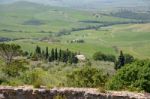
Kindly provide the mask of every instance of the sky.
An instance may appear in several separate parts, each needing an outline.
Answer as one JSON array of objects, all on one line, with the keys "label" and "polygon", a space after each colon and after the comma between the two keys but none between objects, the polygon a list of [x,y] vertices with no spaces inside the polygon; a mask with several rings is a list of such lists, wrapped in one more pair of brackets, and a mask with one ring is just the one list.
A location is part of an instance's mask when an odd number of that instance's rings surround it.
[{"label": "sky", "polygon": [[122,6],[139,6],[141,5],[146,6],[150,6],[150,0],[0,0],[0,3],[8,3],[18,1],[27,1],[39,3],[51,5],[56,6],[66,6],[73,7],[71,6],[75,7],[74,6],[78,7],[79,5],[79,7],[84,6],[89,6],[87,7],[92,6],[96,6],[94,7],[103,6],[117,6],[115,7]]}]

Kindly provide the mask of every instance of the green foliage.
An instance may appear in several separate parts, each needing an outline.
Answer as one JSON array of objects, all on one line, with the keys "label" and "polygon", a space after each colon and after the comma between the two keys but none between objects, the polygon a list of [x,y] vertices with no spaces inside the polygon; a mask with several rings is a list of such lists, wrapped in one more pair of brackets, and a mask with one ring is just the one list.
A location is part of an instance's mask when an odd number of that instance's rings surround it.
[{"label": "green foliage", "polygon": [[18,78],[10,78],[7,80],[8,81],[1,84],[12,86],[19,86],[24,85],[24,84],[22,80]]},{"label": "green foliage", "polygon": [[51,60],[54,61],[55,59],[55,53],[53,48],[51,51]]},{"label": "green foliage", "polygon": [[58,56],[57,47],[55,50],[55,55],[54,53],[55,59],[56,61],[58,58]]},{"label": "green foliage", "polygon": [[67,75],[67,81],[69,86],[76,87],[93,87],[104,86],[105,83],[107,79],[107,75],[105,75],[102,71],[102,70],[90,67],[86,67],[85,65],[85,67],[77,69],[78,70],[75,70],[71,73]]},{"label": "green foliage", "polygon": [[7,82],[8,77],[4,72],[0,71],[0,84],[5,83],[3,82]]},{"label": "green foliage", "polygon": [[114,55],[107,55],[100,52],[97,52],[93,55],[93,59],[96,60],[106,61],[115,62],[116,59]]},{"label": "green foliage", "polygon": [[129,64],[133,62],[135,60],[133,56],[129,54],[124,54],[125,60],[125,64]]},{"label": "green foliage", "polygon": [[124,55],[122,51],[120,51],[120,54],[117,61],[115,65],[115,68],[116,70],[119,69],[125,65],[125,59]]},{"label": "green foliage", "polygon": [[78,63],[78,59],[76,57],[76,53],[72,52],[67,49],[68,50],[61,50],[61,48],[58,52],[57,48],[54,49],[53,47],[50,54],[48,51],[48,47],[47,46],[45,52],[44,49],[41,53],[41,49],[38,45],[35,50],[35,53],[28,58],[30,58],[34,61],[43,60],[47,61],[48,59],[49,62],[53,62],[56,61],[68,63],[73,64],[71,63],[77,64]]},{"label": "green foliage", "polygon": [[42,81],[38,80],[34,82],[33,85],[34,88],[40,88],[41,86],[41,82]]},{"label": "green foliage", "polygon": [[42,54],[41,53],[41,49],[38,45],[35,50],[35,53],[38,55]]},{"label": "green foliage", "polygon": [[46,47],[45,57],[46,59],[47,60],[49,56],[48,47]]},{"label": "green foliage", "polygon": [[140,61],[136,61],[130,64],[125,65],[124,67],[117,71],[116,75],[109,81],[107,85],[108,87],[108,89],[115,90],[127,89],[127,88],[131,89],[135,88],[134,89],[136,88],[142,90],[146,90],[144,91],[150,92],[150,60],[142,60]]},{"label": "green foliage", "polygon": [[122,67],[126,64],[130,64],[131,63],[135,61],[133,60],[135,60],[133,56],[129,54],[123,54],[122,50],[121,52],[120,50],[120,56],[119,56],[117,61],[115,63],[115,68],[116,70],[121,68]]},{"label": "green foliage", "polygon": [[10,44],[0,43],[0,57],[4,60],[6,64],[10,64],[15,56],[19,55],[22,51],[20,46],[15,44]]},{"label": "green foliage", "polygon": [[23,72],[27,70],[28,69],[26,65],[29,63],[23,60],[16,60],[11,63],[12,64],[5,65],[2,67],[2,71],[7,75],[13,77],[19,76],[21,72]]},{"label": "green foliage", "polygon": [[45,74],[45,70],[44,72],[43,70],[39,68],[35,68],[35,69],[29,71],[25,71],[27,72],[23,74],[21,78],[25,84],[32,84],[36,87],[42,85],[43,83],[43,79],[42,79]]}]

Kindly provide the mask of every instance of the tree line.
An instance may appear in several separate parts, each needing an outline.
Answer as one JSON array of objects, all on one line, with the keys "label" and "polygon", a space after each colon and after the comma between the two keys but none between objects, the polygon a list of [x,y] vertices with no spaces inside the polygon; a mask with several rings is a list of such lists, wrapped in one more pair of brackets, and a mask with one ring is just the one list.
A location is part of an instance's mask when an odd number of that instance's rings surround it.
[{"label": "tree line", "polygon": [[30,59],[36,61],[40,60],[44,60],[50,62],[56,61],[68,63],[73,64],[74,62],[74,64],[78,63],[78,58],[76,57],[77,53],[75,52],[73,52],[68,49],[64,50],[60,49],[59,50],[56,48],[52,48],[50,51],[48,47],[44,48],[46,49],[44,51],[40,46],[36,46],[35,50],[33,51],[35,52],[30,52],[32,53],[25,51],[24,53],[23,50],[22,51],[21,46],[15,44],[11,44],[1,43],[0,46],[0,58],[4,60],[3,61],[7,64],[11,64],[15,57],[20,56],[27,56],[29,60]]},{"label": "tree line", "polygon": [[[33,54],[31,53],[30,52],[29,58],[33,59],[31,60],[37,60],[35,61],[40,60],[44,60],[50,62],[57,61],[67,63],[73,64],[74,62],[74,64],[78,63],[78,61],[77,56],[76,58],[77,53],[73,52],[68,49],[64,50],[55,48],[52,48],[50,51],[48,47],[45,48],[45,50],[42,50],[40,46],[36,46],[35,50]],[[28,55],[27,51],[26,54],[27,55]]]},{"label": "tree line", "polygon": [[97,61],[100,60],[101,61],[105,61],[114,62],[115,66],[114,68],[117,70],[121,68],[126,64],[130,64],[131,63],[135,60],[133,56],[129,54],[123,54],[123,51],[120,51],[120,55],[117,57],[113,55],[105,54],[101,52],[97,52],[93,55],[93,59]]}]

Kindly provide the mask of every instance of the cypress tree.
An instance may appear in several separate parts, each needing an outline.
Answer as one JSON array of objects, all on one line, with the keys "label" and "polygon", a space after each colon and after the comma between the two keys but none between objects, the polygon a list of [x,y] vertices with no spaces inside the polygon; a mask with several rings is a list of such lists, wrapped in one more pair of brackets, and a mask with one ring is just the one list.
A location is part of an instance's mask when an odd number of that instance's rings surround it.
[{"label": "cypress tree", "polygon": [[64,62],[65,60],[64,56],[65,58],[65,51],[62,50],[61,53],[61,61]]},{"label": "cypress tree", "polygon": [[68,61],[71,65],[73,62],[73,53],[70,53],[68,59]]},{"label": "cypress tree", "polygon": [[58,57],[59,61],[61,61],[62,55],[62,50],[60,48]]},{"label": "cypress tree", "polygon": [[55,56],[54,49],[52,49],[51,52],[51,60],[54,61],[55,60]]},{"label": "cypress tree", "polygon": [[66,63],[69,59],[70,55],[70,52],[67,48],[66,53],[65,61]]},{"label": "cypress tree", "polygon": [[119,69],[123,66],[125,65],[125,58],[122,51],[120,51],[120,54],[118,60],[118,62],[117,66],[118,64],[117,69]]},{"label": "cypress tree", "polygon": [[41,49],[38,45],[35,50],[35,53],[39,55],[41,54]]},{"label": "cypress tree", "polygon": [[35,52],[33,56],[32,57],[36,60],[41,59],[42,54],[41,49],[39,46],[36,46]]},{"label": "cypress tree", "polygon": [[55,60],[59,59],[58,58],[58,55],[57,48],[55,50]]},{"label": "cypress tree", "polygon": [[45,57],[46,59],[46,61],[49,57],[48,47],[46,47]]},{"label": "cypress tree", "polygon": [[65,50],[63,53],[63,62],[67,63],[67,52]]},{"label": "cypress tree", "polygon": [[45,51],[43,49],[41,55],[44,60],[45,58]]}]

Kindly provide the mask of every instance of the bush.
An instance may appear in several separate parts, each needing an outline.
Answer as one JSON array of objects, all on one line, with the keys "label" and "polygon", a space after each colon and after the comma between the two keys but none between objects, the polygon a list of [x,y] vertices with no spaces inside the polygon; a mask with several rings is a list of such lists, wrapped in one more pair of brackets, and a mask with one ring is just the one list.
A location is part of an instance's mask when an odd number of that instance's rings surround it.
[{"label": "bush", "polygon": [[90,67],[82,67],[84,68],[80,68],[76,70],[75,70],[71,73],[67,75],[67,81],[69,86],[74,87],[95,87],[104,86],[105,83],[107,79],[107,77],[102,71],[102,70]]},{"label": "bush", "polygon": [[45,70],[44,72],[43,70],[39,68],[36,68],[33,70],[28,71],[21,76],[21,78],[25,84],[31,84],[35,87],[37,88],[38,87],[43,84],[43,78],[45,74]]},{"label": "bush", "polygon": [[5,74],[6,73],[3,73],[0,69],[0,84],[7,82],[8,78]]},{"label": "bush", "polygon": [[23,72],[27,70],[28,68],[24,65],[28,64],[26,61],[22,60],[15,60],[15,61],[8,65],[6,65],[2,67],[2,71],[7,75],[13,77],[19,76],[21,72]]},{"label": "bush", "polygon": [[133,56],[129,54],[124,54],[125,60],[125,64],[129,64],[133,62],[135,61],[133,60],[135,60]]},{"label": "bush", "polygon": [[4,84],[11,86],[17,86],[24,85],[21,79],[15,78],[9,78],[8,81],[3,83]]},{"label": "bush", "polygon": [[129,90],[132,89],[132,90],[134,89],[143,90],[149,92],[150,92],[150,60],[142,60],[140,61],[136,61],[130,64],[125,65],[124,67],[117,71],[116,75],[110,80],[107,84],[108,89],[115,90],[120,90],[129,88]]},{"label": "bush", "polygon": [[100,52],[97,52],[93,55],[93,59],[96,60],[106,61],[115,62],[116,59],[114,55],[107,55]]},{"label": "bush", "polygon": [[34,82],[33,85],[34,88],[40,88],[42,83],[40,82],[42,81],[38,80]]}]

